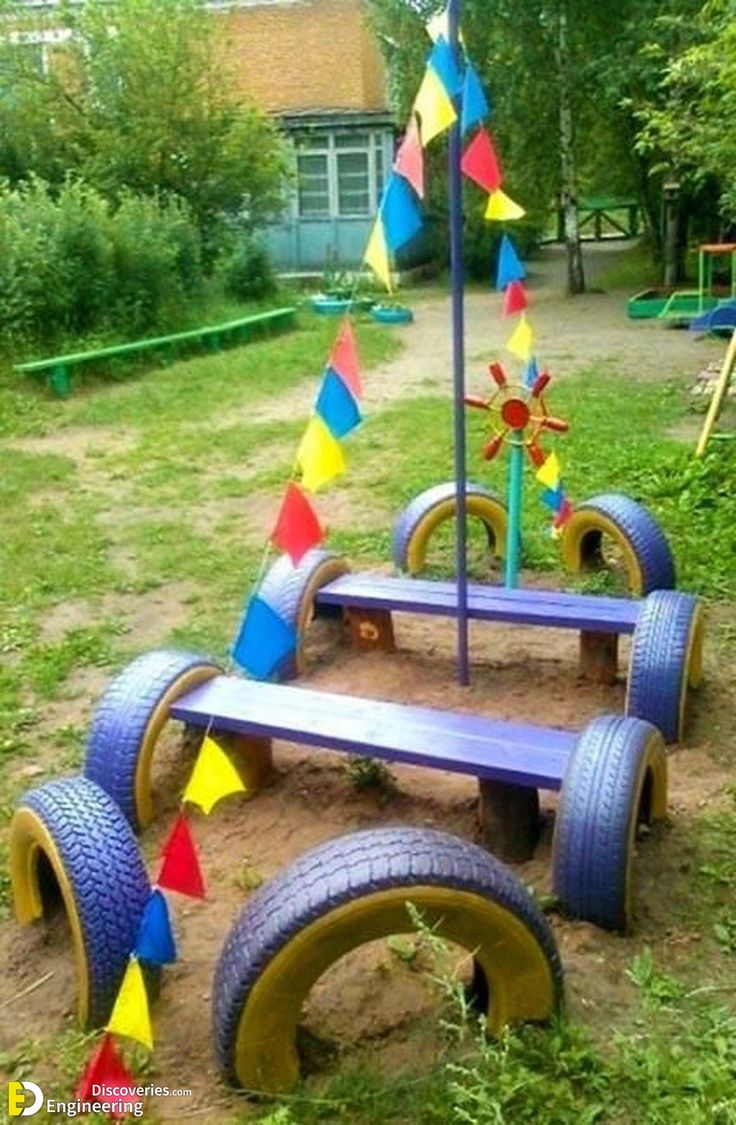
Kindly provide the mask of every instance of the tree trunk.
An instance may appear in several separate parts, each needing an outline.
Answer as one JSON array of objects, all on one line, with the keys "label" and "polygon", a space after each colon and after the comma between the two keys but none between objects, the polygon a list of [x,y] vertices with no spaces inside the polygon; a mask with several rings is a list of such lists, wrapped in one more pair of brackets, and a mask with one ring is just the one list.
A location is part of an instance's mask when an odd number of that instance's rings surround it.
[{"label": "tree trunk", "polygon": [[575,155],[574,150],[574,126],[570,82],[570,57],[566,0],[561,0],[558,10],[557,39],[555,51],[559,97],[559,113],[561,168],[561,203],[564,220],[564,235],[567,257],[567,291],[570,296],[585,292],[585,284],[577,203]]}]

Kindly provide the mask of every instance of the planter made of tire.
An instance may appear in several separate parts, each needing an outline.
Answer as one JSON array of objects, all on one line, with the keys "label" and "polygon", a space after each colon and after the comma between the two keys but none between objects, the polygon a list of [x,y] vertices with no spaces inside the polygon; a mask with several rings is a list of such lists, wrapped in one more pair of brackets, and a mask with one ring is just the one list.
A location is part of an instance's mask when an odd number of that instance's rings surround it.
[{"label": "planter made of tire", "polygon": [[374,305],[371,310],[371,317],[378,322],[389,324],[398,324],[409,323],[413,321],[414,317],[413,311],[407,307],[391,307],[379,305]]},{"label": "planter made of tire", "polygon": [[135,831],[145,826],[153,817],[151,774],[154,751],[158,740],[169,718],[172,704],[188,691],[222,673],[222,667],[203,656],[179,650],[154,650],[135,659],[110,683],[93,716],[85,753],[84,774],[103,788],[118,805]]},{"label": "planter made of tire", "polygon": [[348,298],[339,298],[320,295],[311,298],[311,305],[313,310],[319,314],[324,315],[339,315],[349,311],[353,302]]},{"label": "planter made of tire", "polygon": [[563,909],[570,915],[611,930],[627,931],[632,921],[632,872],[637,824],[665,819],[667,806],[667,766],[665,748],[660,732],[643,720],[614,716],[601,716],[589,724],[581,734],[571,756],[561,788],[553,841],[553,887]]},{"label": "planter made of tire", "polygon": [[350,568],[346,559],[332,552],[318,548],[308,551],[295,567],[288,555],[281,555],[267,572],[258,590],[259,596],[286,622],[295,630],[298,636],[297,648],[276,671],[275,678],[283,682],[296,677],[305,670],[304,636],[309,624],[314,617],[342,617],[342,610],[338,607],[315,607],[315,595],[320,588],[349,572]]},{"label": "planter made of tire", "polygon": [[[424,569],[429,542],[432,535],[440,524],[456,516],[456,483],[452,481],[431,487],[419,494],[402,510],[395,524],[393,540],[393,560],[399,571],[415,576]],[[468,517],[480,520],[486,531],[490,556],[505,557],[508,516],[506,507],[499,495],[476,484],[469,483],[467,487],[466,502]]]},{"label": "planter made of tire", "polygon": [[687,715],[688,692],[699,687],[702,676],[704,615],[701,603],[693,596],[673,591],[656,591],[645,598],[632,640],[625,709],[627,715],[645,719],[660,730],[666,743],[683,741]]},{"label": "planter made of tire", "polygon": [[133,831],[117,806],[103,790],[86,778],[77,777],[48,783],[25,794],[19,801],[9,829],[10,874],[17,918],[22,925],[41,918],[48,903],[48,870],[52,872],[67,915],[76,964],[78,1020],[85,1026],[104,1026],[111,1012],[137,936],[144,907],[150,895],[149,881]]},{"label": "planter made of tire", "polygon": [[214,1035],[217,1058],[226,1080],[255,1092],[277,1093],[289,1091],[300,1077],[295,1039],[302,1006],[313,984],[342,956],[367,942],[413,929],[406,903],[413,903],[436,934],[465,948],[475,957],[477,993],[485,1006],[489,1029],[495,1033],[512,1021],[549,1019],[562,1000],[562,972],[555,942],[547,922],[520,881],[494,857],[477,846],[438,831],[411,828],[390,828],[360,832],[335,839],[307,853],[253,894],[226,939],[216,969],[213,990]]},{"label": "planter made of tire", "polygon": [[575,573],[585,570],[602,568],[606,565],[602,549],[604,536],[608,536],[620,554],[630,593],[634,596],[641,596],[658,589],[674,589],[676,582],[675,565],[669,545],[663,530],[644,506],[621,494],[612,493],[599,495],[575,507],[571,517],[565,526],[561,542],[562,560],[566,568]]}]

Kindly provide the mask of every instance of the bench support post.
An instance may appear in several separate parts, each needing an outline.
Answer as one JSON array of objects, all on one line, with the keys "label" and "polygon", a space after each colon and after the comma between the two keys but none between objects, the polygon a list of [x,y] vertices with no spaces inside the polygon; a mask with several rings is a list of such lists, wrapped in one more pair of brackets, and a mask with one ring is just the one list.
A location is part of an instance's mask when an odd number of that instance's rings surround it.
[{"label": "bench support post", "polygon": [[352,646],[361,651],[370,651],[393,652],[396,648],[391,611],[383,610],[362,608],[360,609],[347,609],[346,615]]},{"label": "bench support post", "polygon": [[490,780],[479,779],[479,808],[482,843],[503,862],[524,862],[532,857],[540,832],[539,796],[536,788],[507,784]]},{"label": "bench support post", "polygon": [[273,775],[272,740],[267,737],[259,737],[213,731],[218,741],[230,754],[248,795],[254,795],[264,788]]},{"label": "bench support post", "polygon": [[580,632],[580,671],[583,676],[595,683],[604,684],[612,684],[616,682],[618,670],[618,634],[584,631]]}]

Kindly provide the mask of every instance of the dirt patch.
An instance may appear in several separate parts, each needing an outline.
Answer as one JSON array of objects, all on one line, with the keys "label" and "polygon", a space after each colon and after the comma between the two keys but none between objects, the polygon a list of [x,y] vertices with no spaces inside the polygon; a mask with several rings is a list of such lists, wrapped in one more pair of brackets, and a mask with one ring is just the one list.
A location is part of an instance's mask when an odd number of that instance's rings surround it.
[{"label": "dirt patch", "polygon": [[127,594],[107,594],[93,600],[67,600],[50,608],[43,617],[40,629],[40,640],[45,643],[57,643],[70,631],[86,628],[103,620],[116,623],[135,638],[135,648],[144,649],[152,645],[163,636],[186,623],[188,605],[195,597],[197,589],[193,582],[179,582],[165,585],[145,593]]},{"label": "dirt patch", "polygon": [[[225,935],[249,895],[238,882],[243,868],[267,879],[310,847],[335,836],[367,826],[402,824],[433,826],[477,840],[476,783],[467,777],[404,766],[392,767],[393,791],[356,792],[343,755],[281,743],[275,745],[278,774],[272,785],[252,799],[231,797],[209,818],[196,816],[194,829],[209,887],[207,901],[196,903],[171,895],[181,959],[165,976],[162,993],[154,1008],[156,1028],[155,1073],[169,1085],[193,1087],[186,1113],[242,1113],[243,1103],[223,1090],[213,1061],[209,1011],[213,972]],[[599,713],[622,709],[624,683],[601,687],[587,682],[577,672],[577,637],[572,633],[482,625],[471,632],[473,681],[469,689],[456,685],[454,671],[454,626],[446,621],[400,617],[396,619],[399,651],[389,655],[360,655],[335,645],[334,627],[314,630],[309,647],[309,686],[375,698],[410,701],[577,730]],[[692,817],[716,798],[729,778],[726,770],[714,763],[704,742],[708,713],[695,709],[692,745],[670,755],[672,824],[641,843],[637,872],[637,927],[628,939],[553,916],[564,964],[571,1010],[593,1027],[629,1026],[634,989],[625,972],[641,945],[656,939],[668,945],[674,962],[702,941],[702,934],[678,926],[677,899],[685,894],[690,864],[688,830]],[[408,962],[383,942],[366,948],[336,967],[311,997],[306,1023],[312,1035],[308,1067],[318,1074],[330,1073],[345,1053],[386,1070],[432,1063],[442,1049],[434,1018],[439,1002],[420,971],[421,959]],[[5,1035],[15,1044],[42,1028],[53,1034],[72,1021],[74,987],[69,946],[59,928],[34,927],[20,939],[13,923],[0,928],[0,954],[8,968],[0,988],[0,1003],[51,971],[52,977],[24,999]],[[152,873],[193,760],[173,730],[162,740],[155,775],[157,818],[142,840]],[[549,890],[554,797],[544,796],[545,833],[533,860],[516,868],[522,879],[543,893]],[[171,1102],[155,1106],[163,1120],[179,1118]],[[157,591],[147,607],[155,616]],[[68,617],[51,624],[62,629]]]},{"label": "dirt patch", "polygon": [[135,449],[139,438],[135,431],[126,431],[118,427],[70,427],[49,435],[13,439],[4,443],[7,448],[35,455],[52,454],[66,456],[79,465],[92,458],[104,458],[110,455],[119,455],[128,453]]}]

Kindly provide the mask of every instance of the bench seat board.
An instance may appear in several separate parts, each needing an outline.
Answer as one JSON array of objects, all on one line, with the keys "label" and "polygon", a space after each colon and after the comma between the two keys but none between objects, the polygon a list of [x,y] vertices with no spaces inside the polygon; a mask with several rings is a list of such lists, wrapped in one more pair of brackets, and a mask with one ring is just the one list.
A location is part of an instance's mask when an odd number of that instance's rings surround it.
[{"label": "bench seat board", "polygon": [[558,790],[577,736],[572,732],[488,719],[484,717],[311,690],[302,687],[261,683],[223,674],[181,696],[171,707],[171,717],[192,725],[254,736],[266,736],[324,748],[366,754],[372,757],[455,772],[516,785]]},{"label": "bench seat board", "polygon": [[[471,583],[468,587],[468,616],[476,620],[492,620],[547,627],[571,628],[584,631],[633,634],[639,616],[641,603],[637,600],[533,589],[507,589],[503,587]],[[323,587],[316,594],[317,604],[455,617],[457,610],[456,584],[451,581],[435,581],[357,573],[344,575]]]},{"label": "bench seat board", "polygon": [[161,347],[181,341],[203,338],[210,335],[223,334],[242,328],[255,327],[275,321],[283,320],[288,321],[296,311],[295,307],[286,307],[211,326],[207,326],[158,337],[151,337],[104,347],[100,349],[14,364],[14,370],[30,373],[35,371],[42,372],[54,366],[71,365]]}]

